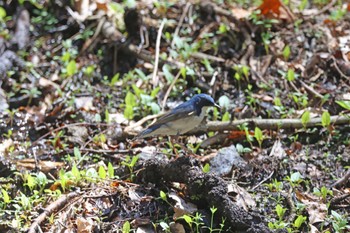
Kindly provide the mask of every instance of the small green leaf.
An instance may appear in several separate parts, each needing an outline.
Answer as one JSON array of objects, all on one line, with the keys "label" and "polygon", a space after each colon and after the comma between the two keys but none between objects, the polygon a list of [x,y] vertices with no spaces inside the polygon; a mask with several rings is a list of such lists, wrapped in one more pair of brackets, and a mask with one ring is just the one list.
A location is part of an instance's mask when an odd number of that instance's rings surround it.
[{"label": "small green leaf", "polygon": [[127,221],[123,224],[122,233],[129,233],[131,228],[129,221]]},{"label": "small green leaf", "polygon": [[189,225],[193,222],[191,217],[185,214],[185,215],[182,216],[182,217],[186,222],[186,223],[190,224]]},{"label": "small green leaf", "polygon": [[131,105],[127,105],[124,111],[124,117],[129,120],[133,119],[134,115],[133,107]]},{"label": "small green leaf", "polygon": [[118,82],[120,75],[120,73],[116,73],[111,80],[110,84],[112,85],[110,86],[114,86],[116,82]]},{"label": "small green leaf", "polygon": [[343,108],[347,110],[350,110],[350,101],[334,101]]},{"label": "small green leaf", "polygon": [[282,219],[285,213],[286,209],[287,208],[283,208],[279,203],[276,207],[276,210],[275,208],[278,217],[280,218],[278,219]]},{"label": "small green leaf", "polygon": [[171,68],[168,64],[164,64],[166,65],[163,65],[162,69],[165,77],[168,83],[170,83],[174,80],[174,76],[171,72]]},{"label": "small green leaf", "polygon": [[214,72],[214,70],[211,65],[208,59],[204,59],[203,61],[202,59],[202,64],[204,64],[204,67],[205,65],[207,71],[211,74],[215,73]]},{"label": "small green leaf", "polygon": [[7,14],[6,13],[5,9],[2,7],[0,7],[0,21],[3,21],[5,18]]},{"label": "small green leaf", "polygon": [[287,44],[284,48],[282,53],[283,53],[284,60],[288,60],[290,56],[291,50],[290,51],[290,46],[288,45]]},{"label": "small green leaf", "polygon": [[243,65],[242,68],[242,72],[245,77],[248,78],[249,74],[249,70],[250,70],[248,66]]},{"label": "small green leaf", "polygon": [[294,222],[294,224],[293,224],[295,228],[299,229],[304,222],[306,221],[307,217],[300,215],[299,215]]},{"label": "small green leaf", "polygon": [[78,182],[81,178],[81,175],[76,165],[77,164],[74,164],[71,170],[72,174],[76,179]]},{"label": "small green leaf", "polygon": [[307,109],[303,114],[301,118],[301,121],[304,128],[306,128],[307,124],[310,120],[310,113]]},{"label": "small green leaf", "polygon": [[181,67],[180,69],[181,75],[184,79],[186,78],[187,68],[185,67]]},{"label": "small green leaf", "polygon": [[264,138],[263,134],[260,128],[256,127],[255,126],[254,136],[258,142],[260,147],[261,147],[262,141],[263,143]]},{"label": "small green leaf", "polygon": [[139,156],[137,155],[135,156],[133,156],[131,162],[130,163],[130,167],[134,167],[136,164],[139,158]]},{"label": "small green leaf", "polygon": [[210,164],[208,163],[206,163],[203,168],[204,169],[202,169],[204,173],[208,173],[210,170]]},{"label": "small green leaf", "polygon": [[132,84],[132,87],[136,96],[139,98],[140,98],[140,95],[143,94],[143,91],[138,87],[134,84]]},{"label": "small green leaf", "polygon": [[153,102],[149,104],[150,108],[151,106],[152,114],[158,114],[160,112],[160,108],[158,104],[154,102]]},{"label": "small green leaf", "polygon": [[160,197],[163,201],[167,201],[167,196],[165,192],[161,191],[160,192]]},{"label": "small green leaf", "polygon": [[136,106],[136,99],[134,94],[129,91],[126,96],[125,99],[125,103],[127,106],[131,106],[132,107]]},{"label": "small green leaf", "polygon": [[150,96],[153,98],[155,98],[160,90],[160,87],[155,87],[157,88],[154,88],[151,92]]},{"label": "small green leaf", "polygon": [[105,168],[103,166],[99,166],[99,171],[98,172],[99,176],[101,179],[105,179],[107,174]]},{"label": "small green leaf", "polygon": [[288,69],[287,76],[287,80],[292,82],[293,81],[295,80],[295,75],[294,70],[290,69]]},{"label": "small green leaf", "polygon": [[6,204],[10,203],[10,201],[11,201],[7,191],[4,189],[0,190],[2,191],[2,197],[3,199]]},{"label": "small green leaf", "polygon": [[79,161],[80,159],[81,161],[81,153],[79,149],[80,148],[74,147],[74,150],[73,150],[75,158]]},{"label": "small green leaf", "polygon": [[326,112],[323,112],[321,119],[322,125],[324,127],[328,127],[330,125],[331,121],[330,115],[328,111],[324,111]]},{"label": "small green leaf", "polygon": [[26,183],[27,185],[30,189],[31,190],[34,188],[36,184],[36,180],[35,179],[32,175],[28,174],[27,177],[27,183]]},{"label": "small green leaf", "polygon": [[302,180],[303,176],[299,173],[301,172],[296,172],[292,174],[291,173],[290,181],[294,183],[296,183]]},{"label": "small green leaf", "polygon": [[108,165],[108,177],[110,178],[114,178],[114,170],[113,166],[111,162],[109,162]]},{"label": "small green leaf", "polygon": [[223,116],[222,117],[222,122],[226,122],[230,121],[231,115],[230,116],[229,112],[225,112]]},{"label": "small green leaf", "polygon": [[108,109],[105,109],[105,121],[106,123],[110,123],[110,117]]},{"label": "small green leaf", "polygon": [[73,76],[77,71],[77,66],[75,60],[71,60],[67,65],[66,69],[67,71],[67,75],[69,76]]}]

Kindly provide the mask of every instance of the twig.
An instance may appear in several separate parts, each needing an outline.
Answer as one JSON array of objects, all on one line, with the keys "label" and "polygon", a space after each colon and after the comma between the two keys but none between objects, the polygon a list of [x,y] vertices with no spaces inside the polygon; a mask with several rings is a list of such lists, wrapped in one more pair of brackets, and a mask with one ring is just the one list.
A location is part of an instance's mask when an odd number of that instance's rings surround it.
[{"label": "twig", "polygon": [[161,23],[160,27],[159,28],[156,43],[156,47],[155,64],[152,78],[153,84],[154,87],[158,86],[158,80],[157,75],[159,60],[159,55],[160,45],[162,33],[163,28],[165,24],[165,18]]},{"label": "twig", "polygon": [[348,169],[348,170],[342,178],[341,176],[341,178],[331,185],[331,187],[338,187],[342,185],[346,182],[349,181],[350,177],[350,169]]},{"label": "twig", "polygon": [[333,64],[335,68],[341,76],[347,80],[348,81],[350,81],[350,77],[346,75],[341,71],[336,62],[336,60],[337,59],[333,58]]},{"label": "twig", "polygon": [[45,208],[44,212],[39,215],[31,225],[30,229],[29,229],[28,233],[36,233],[40,226],[45,220],[47,218],[52,214],[60,209],[61,209],[66,205],[73,199],[79,196],[80,194],[77,192],[73,192],[59,198],[59,199],[52,203],[46,208]]},{"label": "twig", "polygon": [[348,198],[349,196],[350,198],[350,193],[345,193],[345,194],[332,198],[330,202],[330,207],[334,206],[344,200]]},{"label": "twig", "polygon": [[157,114],[151,115],[149,115],[143,118],[134,124],[131,125],[126,127],[124,131],[129,134],[137,134],[137,132],[135,132],[135,128],[140,126],[145,123],[145,122],[150,120],[155,119],[163,115],[164,113],[162,112]]},{"label": "twig", "polygon": [[303,80],[298,79],[299,81],[305,89],[306,89],[310,92],[317,97],[321,99],[324,99],[324,96],[319,93],[313,88],[302,81]]},{"label": "twig", "polygon": [[338,0],[332,0],[331,2],[319,11],[317,13],[306,16],[305,19],[309,19],[316,16],[321,14],[325,12],[331,8],[336,2]]},{"label": "twig", "polygon": [[179,70],[177,74],[171,84],[167,90],[167,91],[163,99],[162,104],[162,110],[164,111],[165,106],[169,95],[176,82],[180,76],[181,74],[181,70]]},{"label": "twig", "polygon": [[262,184],[264,183],[271,178],[274,173],[274,171],[272,171],[268,177],[267,177],[252,188],[252,190],[254,190]]},{"label": "twig", "polygon": [[190,2],[187,2],[184,8],[183,12],[181,16],[178,24],[173,35],[173,39],[171,43],[171,49],[174,46],[175,40],[178,35],[181,28],[183,24],[183,22],[191,4]]},{"label": "twig", "polygon": [[42,136],[38,139],[32,143],[33,146],[37,144],[40,141],[50,135],[54,132],[59,131],[65,128],[68,128],[74,126],[80,126],[91,125],[108,126],[113,126],[113,124],[97,123],[78,122],[78,123],[67,124],[54,129],[47,133]]},{"label": "twig", "polygon": [[191,54],[192,57],[200,59],[205,59],[217,62],[221,62],[222,63],[226,62],[226,60],[222,58],[211,55],[210,55],[203,53],[199,52],[195,52]]}]

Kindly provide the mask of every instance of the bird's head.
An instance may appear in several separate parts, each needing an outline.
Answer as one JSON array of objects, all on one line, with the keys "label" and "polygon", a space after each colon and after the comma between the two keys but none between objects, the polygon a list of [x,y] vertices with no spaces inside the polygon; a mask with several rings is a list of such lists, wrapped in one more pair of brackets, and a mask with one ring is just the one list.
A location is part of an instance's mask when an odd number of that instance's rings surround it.
[{"label": "bird's head", "polygon": [[215,106],[219,108],[221,107],[215,103],[213,98],[210,96],[206,94],[196,94],[191,100],[196,108],[197,108],[200,112],[203,107],[208,107]]}]

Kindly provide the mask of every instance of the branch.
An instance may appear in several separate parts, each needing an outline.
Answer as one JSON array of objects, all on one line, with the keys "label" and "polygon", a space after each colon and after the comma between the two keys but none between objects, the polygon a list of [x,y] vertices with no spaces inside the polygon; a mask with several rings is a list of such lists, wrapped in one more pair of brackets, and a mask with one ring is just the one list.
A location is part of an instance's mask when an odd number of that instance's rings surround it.
[{"label": "branch", "polygon": [[34,221],[31,225],[29,230],[28,233],[34,233],[39,231],[39,228],[42,223],[52,214],[57,212],[59,210],[66,206],[71,200],[79,196],[79,193],[75,192],[73,192],[66,195],[64,195],[54,202],[50,204],[47,208],[45,208],[44,212],[39,215]]},{"label": "branch", "polygon": [[[209,122],[198,127],[190,131],[189,134],[193,134],[201,132],[219,131],[234,130],[238,129],[239,126],[243,124],[247,124],[250,126],[255,126],[261,129],[270,129],[274,130],[279,129],[290,129],[295,128],[293,129],[305,128],[300,119],[243,119],[241,120],[237,120],[230,122],[221,122],[217,121]],[[331,116],[331,124],[335,125],[350,124],[350,115],[337,115],[335,116]],[[322,122],[321,116],[316,118],[312,118],[309,122],[305,124],[305,127],[308,128],[317,126],[321,126]]]}]

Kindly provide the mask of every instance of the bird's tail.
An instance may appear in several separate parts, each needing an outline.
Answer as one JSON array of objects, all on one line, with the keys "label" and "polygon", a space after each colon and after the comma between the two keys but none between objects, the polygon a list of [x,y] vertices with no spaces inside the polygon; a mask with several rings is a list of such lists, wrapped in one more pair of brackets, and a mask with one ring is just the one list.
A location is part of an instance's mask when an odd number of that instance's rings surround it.
[{"label": "bird's tail", "polygon": [[152,133],[161,126],[157,125],[153,125],[148,128],[139,133],[135,138],[136,139],[144,138],[149,137],[154,135]]}]

